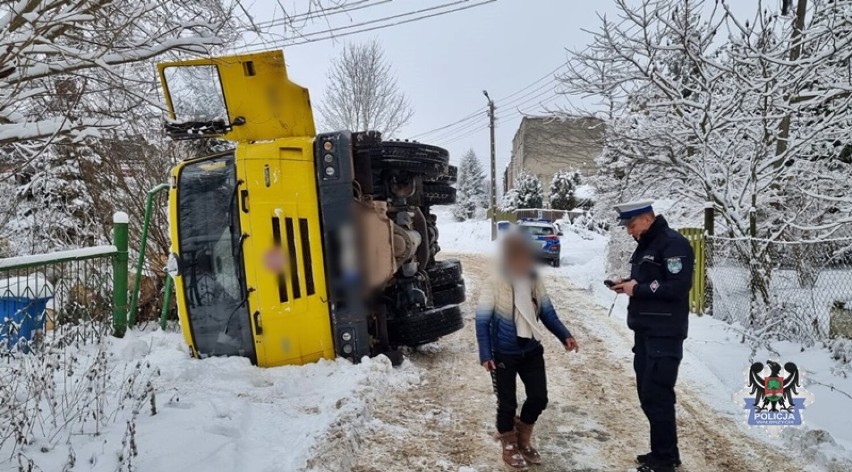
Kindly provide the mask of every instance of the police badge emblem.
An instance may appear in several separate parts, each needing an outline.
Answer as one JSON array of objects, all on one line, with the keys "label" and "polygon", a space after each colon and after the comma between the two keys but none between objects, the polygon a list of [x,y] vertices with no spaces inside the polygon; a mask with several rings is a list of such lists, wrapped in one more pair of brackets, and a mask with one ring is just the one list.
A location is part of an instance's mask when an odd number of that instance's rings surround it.
[{"label": "police badge emblem", "polygon": [[669,272],[673,274],[677,274],[681,271],[683,267],[682,258],[678,257],[674,257],[672,258],[668,258],[666,261],[667,268]]}]

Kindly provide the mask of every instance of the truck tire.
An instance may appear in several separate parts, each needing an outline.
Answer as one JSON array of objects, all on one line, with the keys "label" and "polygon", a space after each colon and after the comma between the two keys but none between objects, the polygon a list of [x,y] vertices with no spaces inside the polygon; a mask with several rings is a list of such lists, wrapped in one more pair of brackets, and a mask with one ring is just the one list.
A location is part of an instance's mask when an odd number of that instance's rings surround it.
[{"label": "truck tire", "polygon": [[462,280],[462,267],[459,259],[448,259],[450,260],[435,261],[431,266],[426,268],[426,272],[428,276],[433,289],[450,285],[454,285],[458,283]]},{"label": "truck tire", "polygon": [[396,170],[405,171],[414,174],[419,174],[431,179],[438,176],[445,172],[446,165],[432,162],[422,162],[414,160],[396,159],[385,159],[383,158],[373,163],[374,168],[382,170]]},{"label": "truck tire", "polygon": [[423,204],[428,206],[439,205],[448,205],[456,203],[456,189],[447,184],[437,183],[423,183]]},{"label": "truck tire", "polygon": [[399,318],[388,321],[388,332],[390,344],[396,346],[417,346],[431,342],[461,329],[464,323],[460,306],[452,305],[415,313]]},{"label": "truck tire", "polygon": [[446,149],[435,146],[415,142],[395,141],[386,141],[382,143],[383,150],[383,159],[394,159],[423,162],[436,163],[446,166],[449,161],[449,154]]},{"label": "truck tire", "polygon": [[449,305],[455,305],[463,303],[465,300],[465,285],[463,281],[456,284],[446,287],[435,289],[433,289],[432,296],[433,304],[437,307]]},{"label": "truck tire", "polygon": [[392,141],[382,142],[381,153],[372,153],[373,165],[375,169],[400,170],[422,175],[427,179],[433,180],[448,173],[449,154],[447,150],[439,147],[414,142]]}]

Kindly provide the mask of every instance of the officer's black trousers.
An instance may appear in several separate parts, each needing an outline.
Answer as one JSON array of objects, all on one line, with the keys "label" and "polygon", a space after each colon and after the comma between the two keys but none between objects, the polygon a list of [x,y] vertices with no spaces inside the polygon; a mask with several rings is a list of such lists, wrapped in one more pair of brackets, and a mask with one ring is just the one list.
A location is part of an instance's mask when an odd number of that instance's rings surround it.
[{"label": "officer's black trousers", "polygon": [[495,353],[494,359],[497,367],[492,376],[494,387],[498,402],[497,415],[497,431],[502,433],[514,430],[514,418],[518,408],[516,392],[516,381],[519,376],[525,385],[526,399],[520,413],[520,420],[528,424],[534,424],[548,403],[545,367],[543,352],[543,347],[539,347],[526,354],[519,356],[511,356]]},{"label": "officer's black trousers", "polygon": [[634,355],[634,367],[637,379],[637,388],[641,406],[650,424],[650,436],[652,460],[668,465],[679,458],[675,413],[676,394],[675,388],[682,351],[683,340],[678,338],[670,338],[648,337],[636,334],[635,338]]}]

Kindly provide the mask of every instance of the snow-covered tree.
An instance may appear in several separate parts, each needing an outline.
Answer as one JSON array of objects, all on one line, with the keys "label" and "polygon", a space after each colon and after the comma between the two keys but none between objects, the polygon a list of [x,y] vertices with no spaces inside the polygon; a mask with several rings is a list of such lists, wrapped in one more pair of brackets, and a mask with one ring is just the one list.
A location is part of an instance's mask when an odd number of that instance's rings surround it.
[{"label": "snow-covered tree", "polygon": [[346,45],[341,56],[334,61],[328,73],[328,85],[325,91],[325,98],[318,106],[324,127],[328,130],[347,129],[353,131],[362,131],[373,130],[381,132],[385,138],[394,137],[401,127],[409,122],[413,114],[411,104],[398,85],[390,64],[385,56],[381,46],[376,39],[365,43],[351,43]]},{"label": "snow-covered tree", "polygon": [[[100,187],[94,179],[112,182],[124,180],[127,175],[106,173],[131,161],[138,170],[149,167],[139,163],[143,155],[102,155],[100,143],[129,141],[164,147],[160,155],[171,155],[159,129],[163,114],[154,61],[179,55],[206,56],[220,51],[250,29],[260,37],[269,36],[252,22],[238,2],[231,0],[154,0],[149,2],[82,0],[77,2],[38,0],[24,2],[0,1],[0,164],[16,170],[0,177],[0,189],[19,198],[7,199],[0,211],[0,240],[31,238],[19,247],[19,251],[40,251],[67,245],[87,244],[105,234],[97,226],[108,226],[111,219],[100,204],[108,200],[90,192]],[[324,0],[310,0],[310,6],[322,9]],[[163,181],[162,169],[157,171],[156,180]],[[289,29],[298,29],[299,25],[287,25]]]},{"label": "snow-covered tree", "polygon": [[831,7],[832,12],[801,16],[810,20],[803,25],[774,11],[762,9],[748,19],[735,16],[724,1],[712,3],[696,0],[616,0],[617,20],[605,17],[588,47],[574,53],[563,81],[569,93],[597,97],[605,102],[607,133],[602,165],[601,202],[644,196],[677,200],[683,211],[701,212],[707,203],[714,207],[722,232],[746,242],[736,247],[751,270],[752,292],[765,303],[771,268],[767,254],[770,242],[809,228],[826,233],[836,230],[850,187],[835,180],[848,176],[851,169],[839,159],[824,158],[823,144],[848,141],[852,87],[842,69],[852,53],[852,35],[845,34],[849,8],[838,13],[835,2],[811,2],[815,13]]},{"label": "snow-covered tree", "polygon": [[476,212],[477,208],[482,208],[487,206],[487,200],[485,175],[481,163],[473,150],[469,149],[462,158],[459,165],[457,183],[456,187],[457,191],[457,202],[453,209],[453,214],[458,220],[463,221],[474,217]]},{"label": "snow-covered tree", "polygon": [[575,170],[561,170],[553,175],[549,189],[549,198],[550,208],[561,210],[569,210],[574,209],[577,205],[577,200],[575,195],[577,187],[582,183],[581,174]]},{"label": "snow-covered tree", "polygon": [[501,207],[506,211],[513,211],[517,209],[538,208],[542,208],[543,200],[543,187],[541,181],[538,176],[525,172],[521,172],[515,179],[512,188],[504,194]]},{"label": "snow-covered tree", "polygon": [[518,209],[518,191],[515,187],[505,191],[500,200],[499,205],[500,210],[504,212],[511,213]]}]

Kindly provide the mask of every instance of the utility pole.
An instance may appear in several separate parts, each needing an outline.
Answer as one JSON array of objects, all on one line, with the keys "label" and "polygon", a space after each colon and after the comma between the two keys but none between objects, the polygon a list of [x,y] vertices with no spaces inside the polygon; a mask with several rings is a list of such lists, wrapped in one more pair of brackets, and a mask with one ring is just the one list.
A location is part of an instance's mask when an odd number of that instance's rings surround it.
[{"label": "utility pole", "polygon": [[493,241],[497,239],[496,214],[496,159],[495,136],[495,106],[487,91],[482,91],[488,102],[488,113],[490,125],[490,145],[491,155],[490,159],[491,175],[490,207],[491,209],[491,240]]}]

